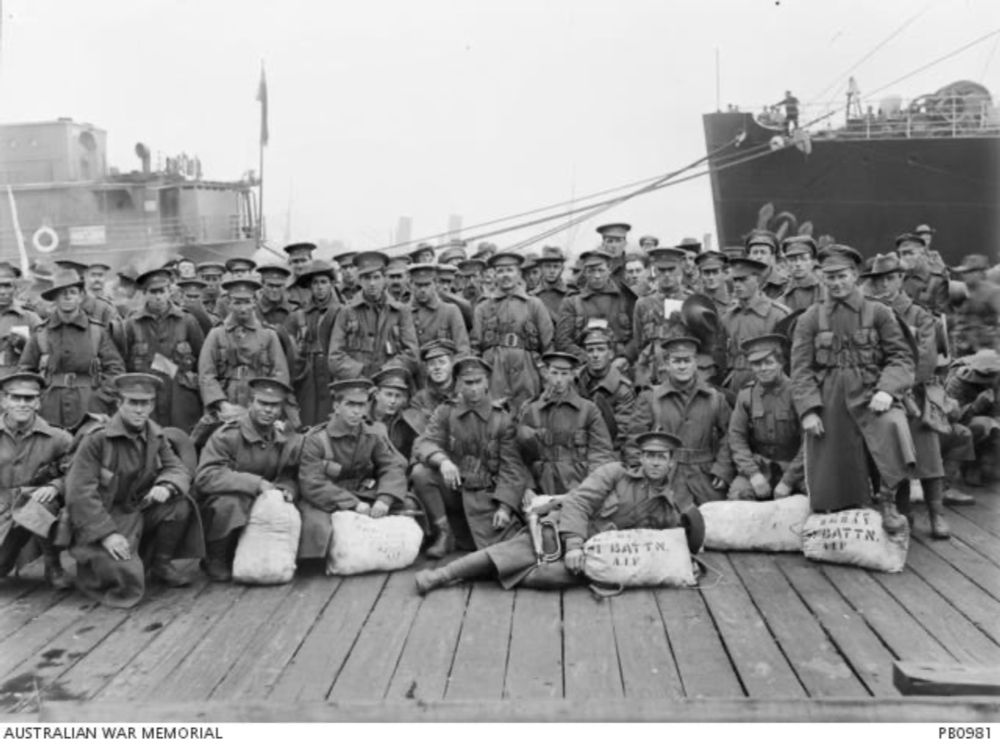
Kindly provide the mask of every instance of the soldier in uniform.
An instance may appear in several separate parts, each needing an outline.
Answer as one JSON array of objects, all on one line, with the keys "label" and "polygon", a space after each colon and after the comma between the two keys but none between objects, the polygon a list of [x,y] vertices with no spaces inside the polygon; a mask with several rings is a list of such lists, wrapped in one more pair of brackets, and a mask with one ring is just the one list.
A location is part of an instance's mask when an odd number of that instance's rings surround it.
[{"label": "soldier in uniform", "polygon": [[454,362],[457,398],[436,408],[425,430],[414,444],[411,480],[418,498],[437,527],[442,548],[451,548],[453,542],[460,549],[482,548],[503,539],[516,530],[522,498],[527,481],[527,473],[518,452],[513,418],[501,403],[491,400],[489,394],[490,365],[477,357],[461,357]]},{"label": "soldier in uniform", "polygon": [[263,325],[255,313],[255,294],[260,288],[260,284],[250,279],[239,279],[225,282],[222,288],[227,294],[230,311],[221,324],[210,331],[201,350],[198,363],[199,381],[204,409],[214,423],[228,421],[243,415],[250,398],[249,380],[259,377],[274,377],[287,386],[289,382],[289,367],[277,333],[274,329]]},{"label": "soldier in uniform", "polygon": [[452,400],[454,396],[453,362],[456,356],[456,347],[450,339],[430,340],[420,348],[420,356],[423,366],[425,384],[413,397],[412,405],[421,411],[428,419],[438,405]]},{"label": "soldier in uniform", "polygon": [[639,449],[636,443],[637,434],[653,430],[672,432],[683,442],[683,448],[675,453],[676,469],[672,482],[677,504],[682,508],[725,498],[726,490],[734,475],[728,443],[728,428],[731,409],[723,394],[702,379],[698,373],[697,356],[700,342],[692,337],[677,336],[662,341],[665,360],[665,381],[638,396],[630,425],[625,462],[634,465],[639,459]]},{"label": "soldier in uniform", "polygon": [[649,258],[645,253],[629,252],[624,255],[624,267],[622,277],[622,283],[630,288],[637,297],[642,298],[651,292],[651,286],[649,280]]},{"label": "soldier in uniform", "polygon": [[686,254],[681,249],[669,248],[652,248],[650,256],[657,285],[656,291],[638,300],[635,305],[633,323],[636,349],[645,363],[637,366],[637,381],[641,378],[644,383],[655,375],[648,368],[659,342],[679,329],[680,318],[671,313],[669,317],[664,313],[669,300],[679,312],[681,303],[691,294],[683,285]]},{"label": "soldier in uniform", "polygon": [[471,304],[453,292],[453,283],[458,271],[456,267],[450,264],[437,263],[435,267],[436,271],[435,280],[438,296],[442,301],[456,306],[459,310],[467,332],[471,331],[474,321],[474,312]]},{"label": "soldier in uniform", "polygon": [[683,268],[683,273],[682,286],[691,293],[701,292],[701,280],[696,258],[701,254],[702,244],[696,239],[687,237],[682,239],[676,248],[684,253],[685,257]]},{"label": "soldier in uniform", "polygon": [[257,267],[256,262],[250,259],[242,257],[235,257],[227,260],[224,265],[228,275],[227,282],[223,282],[222,290],[215,303],[214,313],[223,319],[229,315],[230,311],[228,292],[225,287],[226,283],[238,280],[254,281],[253,273]]},{"label": "soldier in uniform", "polygon": [[484,291],[483,282],[484,273],[487,268],[486,260],[481,258],[462,259],[458,264],[458,276],[463,280],[462,297],[471,304],[473,308],[483,299],[489,295]]},{"label": "soldier in uniform", "polygon": [[144,306],[126,321],[125,331],[127,354],[125,361],[127,371],[158,375],[163,384],[158,388],[155,408],[151,414],[152,420],[163,427],[175,427],[188,434],[203,415],[198,378],[197,363],[205,338],[201,328],[194,316],[174,304],[169,297],[171,278],[169,272],[162,269],[155,269],[138,276],[138,282],[144,297]]},{"label": "soldier in uniform", "polygon": [[224,582],[232,579],[232,561],[239,536],[248,522],[254,499],[269,491],[280,490],[288,502],[295,501],[298,491],[295,469],[298,462],[300,438],[297,434],[287,434],[278,422],[285,401],[292,392],[284,380],[266,377],[254,377],[247,381],[249,396],[246,411],[237,418],[225,423],[213,433],[202,451],[194,481],[194,485],[202,506],[207,551],[205,569],[211,581]]},{"label": "soldier in uniform", "polygon": [[201,262],[196,266],[197,277],[207,284],[202,296],[202,303],[208,313],[218,318],[222,318],[216,305],[221,294],[221,286],[225,270],[225,265],[217,262]]},{"label": "soldier in uniform", "polygon": [[541,354],[551,349],[553,340],[553,330],[550,316],[539,298],[526,294],[519,281],[519,267],[523,260],[519,254],[505,251],[494,254],[490,259],[497,276],[497,293],[476,306],[471,342],[473,351],[481,355],[491,368],[490,390],[493,396],[509,398],[512,409],[516,410],[524,401],[537,395],[542,388],[538,369]]},{"label": "soldier in uniform", "polygon": [[576,355],[582,361],[586,356],[580,344],[589,318],[606,318],[615,336],[615,358],[634,362],[638,354],[637,341],[633,324],[633,313],[636,303],[634,294],[629,290],[621,288],[612,277],[613,256],[602,250],[593,250],[581,254],[587,281],[578,293],[568,295],[561,304],[557,321],[555,342],[557,350]]},{"label": "soldier in uniform", "polygon": [[805,437],[808,490],[812,511],[820,512],[865,506],[870,489],[869,458],[877,470],[881,485],[876,498],[886,532],[892,534],[905,530],[908,522],[896,511],[895,494],[900,484],[911,476],[915,453],[900,400],[914,383],[914,355],[892,310],[876,300],[865,299],[856,285],[862,257],[849,246],[831,245],[819,255],[829,299],[809,307],[799,318],[795,326],[791,363],[794,400]]},{"label": "soldier in uniform", "polygon": [[34,312],[26,308],[16,297],[17,282],[20,277],[20,271],[8,263],[4,262],[0,264],[0,376],[5,376],[17,370],[18,363],[27,341],[41,322],[40,317]]},{"label": "soldier in uniform", "polygon": [[[285,326],[296,307],[305,306],[306,302],[302,298],[308,299],[309,293],[306,287],[304,295],[297,293],[297,299],[293,302],[291,298],[291,290],[297,287],[288,288],[288,283],[293,271],[280,264],[264,264],[257,269],[262,287],[257,299],[256,308],[258,316],[263,322],[276,328]],[[302,269],[296,277],[301,275]]]},{"label": "soldier in uniform", "polygon": [[787,279],[779,271],[777,265],[778,239],[774,234],[766,230],[754,230],[747,238],[745,242],[746,250],[746,258],[762,263],[765,267],[759,279],[760,290],[766,297],[776,300],[784,294],[787,283]]},{"label": "soldier in uniform", "polygon": [[596,404],[580,396],[574,384],[575,373],[580,361],[573,355],[555,351],[541,355],[547,369],[545,390],[538,397],[523,404],[517,417],[517,440],[523,460],[533,474],[535,489],[544,494],[564,494],[574,488],[591,472],[600,465],[616,460],[607,426]]},{"label": "soldier in uniform", "polygon": [[621,280],[624,267],[624,256],[627,246],[627,237],[632,227],[627,223],[609,223],[597,227],[596,231],[601,237],[600,250],[608,254],[611,274],[617,282]]},{"label": "soldier in uniform", "polygon": [[593,401],[600,410],[617,456],[622,457],[629,424],[635,405],[635,392],[631,381],[612,365],[613,357],[613,336],[605,324],[599,321],[591,321],[584,335],[583,344],[588,360],[577,376],[576,385],[581,395]]},{"label": "soldier in uniform", "polygon": [[557,246],[543,246],[538,262],[541,272],[541,278],[538,287],[531,293],[541,300],[550,313],[553,324],[557,323],[559,309],[569,290],[562,278],[565,261],[565,257],[561,248]]},{"label": "soldier in uniform", "polygon": [[407,462],[411,459],[413,443],[423,430],[429,417],[420,409],[409,404],[412,390],[411,377],[407,369],[399,366],[389,365],[376,373],[372,380],[374,387],[369,413],[370,420],[375,426],[380,426],[391,443]]},{"label": "soldier in uniform", "polygon": [[202,280],[194,278],[192,279],[181,279],[176,282],[176,287],[180,291],[183,309],[191,314],[196,319],[204,336],[219,322],[219,318],[208,312],[203,303],[203,296],[208,284]]},{"label": "soldier in uniform", "polygon": [[797,235],[782,240],[782,251],[789,270],[788,281],[780,298],[781,303],[794,313],[824,299],[823,287],[815,273],[815,264],[817,253],[817,244],[810,235]]},{"label": "soldier in uniform", "polygon": [[412,263],[417,264],[425,263],[430,264],[434,263],[435,257],[435,250],[433,245],[429,243],[423,242],[418,244],[416,248],[408,254]]},{"label": "soldier in uniform", "polygon": [[285,328],[295,348],[295,361],[292,367],[293,386],[299,406],[303,425],[309,426],[326,421],[332,408],[329,386],[331,380],[328,361],[330,348],[329,344],[335,319],[342,308],[336,297],[334,267],[327,262],[317,260],[308,265],[295,280],[300,288],[309,292],[309,301],[295,309],[286,322]]},{"label": "soldier in uniform", "polygon": [[306,434],[303,442],[299,478],[300,499],[298,506],[302,514],[303,526],[299,552],[299,559],[325,558],[329,550],[332,533],[330,514],[336,511],[353,511],[377,519],[403,508],[406,489],[406,460],[390,442],[383,427],[366,421],[372,384],[366,377],[334,382],[331,386],[333,397],[333,412],[327,424],[316,426]]},{"label": "soldier in uniform", "polygon": [[541,281],[541,269],[538,264],[539,254],[533,252],[525,254],[525,261],[521,267],[521,274],[526,290],[530,295],[537,288]]},{"label": "soldier in uniform", "polygon": [[388,260],[384,254],[376,252],[364,252],[354,256],[362,291],[343,307],[335,319],[329,345],[328,363],[333,380],[369,377],[388,363],[395,362],[412,369],[416,363],[418,347],[410,306],[395,301],[387,295],[385,272]]},{"label": "soldier in uniform", "polygon": [[896,252],[905,271],[904,290],[917,304],[925,308],[937,317],[949,309],[948,281],[943,271],[933,266],[926,245],[921,237],[912,233],[902,233],[895,238]]},{"label": "soldier in uniform", "polygon": [[[915,476],[920,480],[928,510],[932,538],[945,539],[950,537],[949,527],[943,515],[944,481],[945,474],[940,440],[937,432],[925,423],[924,412],[930,403],[928,396],[934,388],[940,394],[937,399],[943,401],[945,393],[935,377],[938,356],[934,317],[925,309],[916,304],[903,290],[903,269],[896,254],[876,255],[870,269],[864,276],[871,281],[873,297],[892,308],[900,320],[908,326],[916,342],[915,379],[907,412],[910,433],[916,453]],[[910,482],[907,478],[900,484],[896,496],[897,509],[905,516],[910,516]],[[941,410],[942,425],[947,423]]]},{"label": "soldier in uniform", "polygon": [[444,247],[444,249],[438,259],[438,263],[454,265],[457,269],[458,263],[467,258],[466,247],[465,241],[458,239],[451,239]]},{"label": "soldier in uniform", "polygon": [[13,372],[0,379],[2,415],[0,419],[0,461],[5,464],[0,470],[0,577],[7,576],[14,567],[23,549],[34,536],[44,557],[45,580],[54,588],[65,589],[72,585],[61,566],[58,551],[52,540],[53,525],[63,506],[66,492],[61,466],[72,445],[72,436],[67,432],[50,425],[38,413],[44,380],[34,373]]},{"label": "soldier in uniform", "polygon": [[644,432],[636,438],[640,453],[639,465],[631,468],[616,462],[603,465],[590,474],[572,493],[562,500],[561,509],[551,513],[550,521],[561,539],[552,549],[554,554],[540,559],[529,530],[523,529],[510,539],[457,559],[440,568],[418,571],[415,576],[417,592],[422,594],[459,581],[497,577],[504,588],[523,587],[542,589],[560,589],[583,583],[584,544],[589,537],[606,530],[685,528],[691,553],[699,551],[704,535],[704,523],[696,509],[684,510],[673,491],[670,476],[674,453],[681,449],[682,444],[676,436],[662,432]]},{"label": "soldier in uniform", "polygon": [[[298,242],[284,246],[283,251],[288,256],[287,261],[291,277],[293,277],[292,284],[288,289],[286,295],[287,302],[300,307],[307,307],[311,300],[311,294],[308,288],[299,284],[298,280],[313,261],[313,254],[317,247],[313,242]],[[261,269],[260,273],[261,281],[265,286],[265,295],[267,288],[267,278]],[[278,320],[269,320],[272,324],[279,325],[284,323],[286,319],[282,318]]]},{"label": "soldier in uniform", "polygon": [[201,558],[202,546],[197,520],[192,520],[193,506],[187,495],[192,476],[167,440],[163,430],[150,419],[161,382],[157,377],[140,373],[119,374],[113,382],[121,397],[120,409],[108,422],[85,434],[74,454],[66,480],[66,503],[72,530],[71,553],[77,563],[77,587],[110,606],[129,607],[137,603],[145,592],[144,545],[151,544],[150,574],[170,586],[182,586],[190,582],[171,562],[175,558]]},{"label": "soldier in uniform", "polygon": [[981,349],[992,349],[1000,351],[1000,286],[988,279],[986,273],[990,267],[989,261],[985,255],[974,254],[965,257],[962,264],[951,269],[967,287],[967,296],[955,309],[952,333],[952,343],[953,351],[956,356],[963,356],[975,353]]},{"label": "soldier in uniform", "polygon": [[19,370],[40,373],[46,380],[47,387],[42,395],[40,415],[53,425],[73,430],[81,422],[87,412],[111,414],[115,409],[116,396],[110,379],[125,371],[122,359],[107,329],[97,320],[84,313],[80,307],[82,299],[82,281],[73,270],[60,270],[54,277],[53,285],[41,293],[44,299],[55,302],[54,310],[50,317],[38,326],[26,345],[19,362]]},{"label": "soldier in uniform", "polygon": [[773,332],[778,322],[789,315],[788,308],[776,301],[771,299],[761,291],[761,278],[767,270],[767,265],[747,257],[730,261],[736,303],[721,316],[721,322],[726,331],[729,345],[727,357],[728,366],[726,387],[736,392],[753,377],[741,345],[746,340]]},{"label": "soldier in uniform", "polygon": [[715,251],[707,251],[697,255],[696,262],[700,276],[702,294],[714,302],[718,316],[721,317],[731,306],[733,302],[726,282],[729,260],[725,253]]},{"label": "soldier in uniform", "polygon": [[783,368],[786,338],[775,333],[746,340],[742,345],[755,379],[739,390],[729,425],[729,444],[737,474],[730,485],[728,495],[730,499],[753,500],[777,499],[804,492],[804,456],[800,423],[794,408],[791,383]]},{"label": "soldier in uniform", "polygon": [[356,295],[360,293],[361,289],[358,279],[357,267],[354,262],[357,252],[352,251],[348,251],[338,254],[334,258],[340,269],[340,282],[338,287],[338,291],[342,300],[345,304],[353,300]]},{"label": "soldier in uniform", "polygon": [[386,268],[386,290],[389,296],[398,303],[410,303],[411,295],[409,284],[409,273],[410,260],[406,255],[390,258]]},{"label": "soldier in uniform", "polygon": [[411,293],[410,305],[418,344],[423,345],[434,339],[450,339],[455,345],[457,350],[464,355],[470,353],[470,345],[468,331],[459,309],[456,305],[444,302],[438,295],[434,282],[438,267],[433,264],[417,264],[409,267]]},{"label": "soldier in uniform", "polygon": [[982,349],[972,355],[958,359],[953,363],[946,380],[946,393],[958,403],[957,420],[971,431],[976,460],[966,465],[964,474],[966,482],[975,485],[982,485],[982,470],[984,466],[997,466],[997,459],[1000,454],[1000,355],[995,349]]}]

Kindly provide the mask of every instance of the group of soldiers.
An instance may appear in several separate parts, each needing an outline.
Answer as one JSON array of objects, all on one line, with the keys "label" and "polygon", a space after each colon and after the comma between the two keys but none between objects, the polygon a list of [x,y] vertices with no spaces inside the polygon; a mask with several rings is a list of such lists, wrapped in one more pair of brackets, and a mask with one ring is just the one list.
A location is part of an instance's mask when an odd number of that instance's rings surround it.
[{"label": "group of soldiers", "polygon": [[[147,574],[173,586],[191,580],[173,561],[199,557],[211,580],[230,581],[234,551],[257,496],[277,490],[302,513],[299,560],[323,559],[330,547],[332,511],[352,510],[376,519],[392,514],[416,515],[425,531],[425,555],[440,559],[457,549],[475,552],[416,575],[420,592],[461,579],[497,575],[505,585],[566,586],[580,578],[583,540],[600,529],[683,526],[697,549],[700,503],[728,498],[764,500],[808,492],[814,512],[875,504],[891,534],[908,528],[910,483],[920,479],[934,538],[949,537],[942,503],[969,503],[961,482],[980,483],[998,445],[1000,364],[996,333],[1000,293],[985,256],[969,256],[949,273],[932,247],[933,230],[922,225],[867,261],[850,247],[754,229],[740,246],[713,252],[691,238],[669,248],[648,234],[631,248],[627,223],[599,226],[600,243],[566,271],[566,255],[556,245],[528,254],[454,241],[393,257],[372,250],[320,260],[312,243],[288,244],[284,261],[257,265],[247,257],[199,264],[180,257],[141,273],[67,261],[27,279],[16,266],[0,263],[0,452],[0,576],[40,552],[51,585],[69,587],[59,554],[67,548],[77,562],[76,586],[112,605],[129,606],[142,598]],[[525,513],[524,495],[564,495],[557,510]]]}]

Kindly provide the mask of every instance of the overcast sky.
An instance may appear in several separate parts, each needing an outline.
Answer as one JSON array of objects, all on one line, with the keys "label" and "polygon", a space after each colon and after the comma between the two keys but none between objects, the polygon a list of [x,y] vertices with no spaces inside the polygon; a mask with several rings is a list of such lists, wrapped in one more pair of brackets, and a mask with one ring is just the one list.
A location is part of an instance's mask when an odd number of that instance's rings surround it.
[{"label": "overcast sky", "polygon": [[[108,131],[109,163],[128,171],[138,166],[132,147],[143,140],[155,154],[198,154],[210,179],[235,179],[258,165],[258,105],[255,100],[262,58],[268,74],[271,140],[265,155],[265,207],[271,244],[291,239],[342,239],[356,249],[386,245],[401,215],[413,217],[413,238],[446,230],[450,213],[469,225],[675,170],[705,155],[701,115],[716,108],[716,49],[720,58],[721,102],[752,108],[779,101],[789,88],[808,106],[823,97],[842,106],[849,69],[871,53],[854,73],[863,96],[1000,26],[998,0],[846,0],[747,0],[680,2],[673,0],[389,0],[360,2],[217,0],[2,0],[4,22],[0,60],[0,120],[7,122],[73,117]],[[634,199],[550,241],[580,249],[593,243],[595,224],[620,219],[669,243],[715,231],[708,179],[703,179]],[[963,78],[982,82],[1000,97],[998,36],[882,92],[911,98]],[[504,245],[527,233],[497,238]]]}]

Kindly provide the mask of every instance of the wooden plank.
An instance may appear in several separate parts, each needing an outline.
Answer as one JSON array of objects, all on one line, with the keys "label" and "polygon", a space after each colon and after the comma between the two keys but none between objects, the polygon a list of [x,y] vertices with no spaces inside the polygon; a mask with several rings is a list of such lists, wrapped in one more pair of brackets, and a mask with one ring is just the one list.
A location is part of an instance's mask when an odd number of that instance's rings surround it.
[{"label": "wooden plank", "polygon": [[0,640],[5,638],[34,620],[58,602],[65,600],[68,596],[67,592],[55,591],[43,584],[37,582],[20,579],[13,579],[0,585],[3,591],[0,595]]},{"label": "wooden plank", "polygon": [[251,650],[250,642],[261,625],[270,622],[271,617],[280,607],[291,590],[292,583],[275,586],[247,586],[222,618],[204,633],[195,647],[157,686],[156,695],[161,698],[181,701],[206,699],[237,660]]},{"label": "wooden plank", "polygon": [[906,662],[895,662],[893,672],[895,684],[904,695],[935,695],[952,696],[985,695],[1000,696],[1000,666],[986,667],[970,667],[965,665]]},{"label": "wooden plank", "polygon": [[992,504],[996,499],[995,495],[984,497],[979,495],[977,504],[965,506],[947,506],[946,518],[951,522],[953,516],[968,520],[995,536],[1000,536],[1000,514]]},{"label": "wooden plank", "polygon": [[370,574],[344,578],[320,617],[312,626],[308,634],[272,689],[270,698],[279,701],[320,700],[325,699],[387,580],[387,574]]},{"label": "wooden plank", "polygon": [[182,662],[201,639],[223,616],[244,591],[243,587],[228,583],[224,584],[211,584],[199,594],[187,612],[180,614],[114,677],[107,686],[98,692],[94,699],[112,701],[150,699],[160,699],[156,692],[159,684]]},{"label": "wooden plank", "polygon": [[[954,608],[924,581],[912,572],[905,571],[900,574],[876,574],[875,578],[891,594],[959,661],[973,663],[1000,663],[1000,647]],[[928,661],[927,657],[921,657],[914,649],[900,655],[901,660],[911,660]]]},{"label": "wooden plank", "polygon": [[623,697],[624,691],[616,644],[615,629],[611,614],[611,602],[596,599],[586,588],[564,590],[563,597],[564,652],[564,681],[566,698],[576,700]]},{"label": "wooden plank", "polygon": [[516,699],[534,699],[559,698],[563,695],[562,620],[561,592],[517,589],[514,600],[510,647],[505,686],[504,696]]},{"label": "wooden plank", "polygon": [[677,666],[684,693],[689,698],[734,698],[743,696],[745,691],[733,666],[710,613],[703,599],[701,591],[676,589],[658,589],[653,591]]},{"label": "wooden plank", "polygon": [[836,589],[816,566],[799,555],[785,555],[776,557],[776,564],[801,599],[818,619],[832,640],[871,694],[877,697],[895,697],[899,694],[892,682],[891,667],[894,660],[889,651],[859,613],[844,600]]},{"label": "wooden plank", "polygon": [[68,627],[99,606],[96,602],[87,599],[75,593],[61,593],[62,595],[53,605],[11,634],[0,643],[0,673],[5,677],[13,670],[45,646]]},{"label": "wooden plank", "polygon": [[[968,579],[963,574],[919,542],[911,541],[906,565],[945,598],[949,603],[996,643],[1000,643],[1000,601],[992,597]],[[1000,584],[1000,571],[995,574],[996,583]]]},{"label": "wooden plank", "polygon": [[1000,583],[997,579],[998,571],[998,566],[982,556],[958,540],[935,540],[926,536],[919,536],[910,542],[918,542],[932,552],[948,562],[953,567],[975,584],[980,589],[996,599],[1000,599]]},{"label": "wooden plank", "polygon": [[455,656],[469,595],[469,585],[464,584],[436,590],[425,597],[419,608],[405,645],[386,697],[392,700],[413,699],[424,701],[441,701],[444,697]]},{"label": "wooden plank", "polygon": [[810,697],[861,697],[868,692],[834,645],[830,642],[815,616],[797,595],[772,558],[765,555],[746,554],[731,557],[730,564],[738,573],[757,608]]},{"label": "wooden plank", "polygon": [[657,700],[653,699],[559,700],[525,700],[463,701],[432,703],[420,701],[338,704],[328,702],[285,704],[269,701],[131,704],[107,704],[51,703],[42,707],[39,723],[105,722],[110,721],[214,724],[234,722],[289,723],[329,722],[474,722],[550,722],[554,721],[631,723],[636,721],[673,723],[730,722],[763,722],[836,723],[860,722],[957,723],[995,723],[1000,713],[1000,702],[995,697],[917,698],[898,697],[890,700],[778,699],[737,699]]},{"label": "wooden plank", "polygon": [[274,617],[272,622],[261,625],[246,646],[254,652],[240,655],[223,679],[210,694],[211,700],[263,699],[277,681],[280,675],[330,601],[342,581],[339,577],[312,574],[295,580],[280,609],[280,616]]},{"label": "wooden plank", "polygon": [[515,592],[506,590],[493,582],[481,581],[473,583],[457,646],[451,676],[445,694],[445,700],[487,700],[500,699],[502,695],[508,655],[513,605]]},{"label": "wooden plank", "polygon": [[349,701],[356,700],[380,700],[385,697],[421,600],[415,588],[413,570],[392,573],[329,693],[328,699]]},{"label": "wooden plank", "polygon": [[192,611],[198,596],[207,586],[207,582],[203,581],[188,587],[158,592],[128,612],[125,622],[103,640],[76,664],[59,677],[58,682],[70,694],[79,699],[90,699],[129,664],[140,653],[160,635],[177,617]]},{"label": "wooden plank", "polygon": [[1000,540],[994,535],[982,527],[973,519],[953,509],[949,516],[949,523],[952,528],[953,540],[957,539],[985,557],[1000,567]]},{"label": "wooden plank", "polygon": [[614,626],[621,672],[626,697],[680,698],[685,695],[656,600],[649,590],[626,591],[611,600],[611,612]]},{"label": "wooden plank", "polygon": [[14,573],[2,578],[0,582],[0,608],[37,591],[52,591],[44,581]]},{"label": "wooden plank", "polygon": [[906,657],[933,661],[953,661],[955,657],[918,622],[912,617],[907,608],[901,605],[865,570],[851,567],[828,564],[815,564],[889,649],[896,658]]},{"label": "wooden plank", "polygon": [[769,630],[727,557],[718,553],[706,553],[702,559],[722,575],[717,584],[704,590],[702,594],[711,613],[734,666],[749,696],[768,698],[801,696],[805,692],[790,665],[775,642]]}]

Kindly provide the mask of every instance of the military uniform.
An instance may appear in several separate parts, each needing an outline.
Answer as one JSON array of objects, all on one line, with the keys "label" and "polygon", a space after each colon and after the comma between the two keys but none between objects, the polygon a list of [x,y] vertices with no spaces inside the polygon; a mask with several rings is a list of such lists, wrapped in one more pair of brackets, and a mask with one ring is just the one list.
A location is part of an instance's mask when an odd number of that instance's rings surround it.
[{"label": "military uniform", "polygon": [[[13,301],[10,305],[0,310],[0,377],[8,375],[17,370],[20,358],[29,337],[34,334],[36,329],[42,321],[38,314],[26,308],[19,302]],[[23,335],[14,332],[15,328],[23,329]]]},{"label": "military uniform", "polygon": [[947,277],[940,273],[933,272],[928,268],[907,271],[904,278],[903,289],[916,303],[929,311],[936,316],[948,311],[950,303]]},{"label": "military uniform", "polygon": [[729,292],[728,288],[725,284],[721,284],[716,290],[703,289],[700,293],[707,297],[712,301],[716,308],[717,312],[720,318],[735,302]]},{"label": "military uniform", "polygon": [[564,494],[574,488],[592,471],[599,466],[616,460],[610,436],[600,410],[595,403],[580,396],[575,389],[571,388],[564,396],[555,396],[549,391],[544,392],[536,399],[524,403],[517,418],[517,440],[524,461],[531,471],[537,492],[548,494]]},{"label": "military uniform", "polygon": [[823,300],[826,294],[825,289],[816,276],[811,273],[800,281],[789,278],[783,292],[779,297],[781,303],[793,313],[799,310],[803,310],[814,304]]},{"label": "military uniform", "polygon": [[548,282],[543,278],[539,284],[531,293],[534,296],[541,300],[550,314],[553,324],[557,324],[560,307],[563,301],[570,293],[569,289],[561,278],[554,282]]},{"label": "military uniform", "polygon": [[555,334],[555,346],[557,350],[572,354],[583,360],[585,356],[581,343],[588,321],[593,318],[602,318],[607,320],[615,339],[614,349],[616,357],[623,357],[634,363],[638,352],[633,323],[633,313],[636,305],[635,296],[630,290],[620,288],[612,279],[607,284],[602,290],[593,290],[588,286],[584,286],[579,293],[567,296],[560,307]]},{"label": "military uniform", "polygon": [[513,408],[519,407],[522,402],[535,396],[540,392],[541,382],[537,367],[542,353],[551,349],[553,341],[553,329],[550,316],[539,298],[527,295],[522,288],[517,288],[508,294],[501,293],[486,299],[475,308],[475,318],[471,339],[472,349],[493,367],[490,382],[491,393],[498,397],[508,397]]},{"label": "military uniform", "polygon": [[409,307],[385,296],[377,302],[370,302],[360,293],[356,298],[343,307],[335,319],[330,340],[328,361],[331,375],[334,380],[370,376],[391,361],[411,369],[415,366],[418,353],[416,335]]},{"label": "military uniform", "polygon": [[454,306],[459,310],[467,332],[471,331],[474,321],[474,311],[472,305],[463,298],[457,296],[449,292],[438,290],[438,296],[441,301]]},{"label": "military uniform", "polygon": [[325,424],[314,428],[306,434],[303,442],[299,473],[300,500],[298,506],[304,519],[299,552],[299,558],[322,558],[327,555],[332,535],[330,513],[340,510],[353,510],[361,502],[383,501],[393,510],[402,508],[406,489],[406,461],[387,439],[384,427],[363,422],[357,429],[352,429],[335,417]]},{"label": "military uniform", "polygon": [[342,307],[332,294],[326,304],[317,304],[311,296],[309,303],[298,309],[290,316],[286,328],[296,348],[296,363],[293,369],[293,384],[300,409],[303,426],[310,426],[323,422],[329,417],[332,407],[332,401],[329,389],[331,379],[329,363],[330,341],[335,320]]},{"label": "military uniform", "polygon": [[81,310],[101,325],[108,331],[111,338],[120,352],[125,352],[125,342],[122,318],[114,304],[106,298],[85,293],[81,303]]},{"label": "military uniform", "polygon": [[656,347],[659,341],[677,332],[682,329],[682,323],[679,316],[666,317],[664,311],[666,299],[681,302],[691,295],[690,291],[682,287],[679,287],[668,293],[659,290],[645,297],[640,298],[636,303],[633,316],[633,325],[636,341],[635,346],[640,354],[647,351],[650,346]]},{"label": "military uniform", "polygon": [[223,401],[246,407],[249,397],[248,380],[253,377],[273,377],[288,385],[289,380],[289,369],[276,330],[263,326],[257,317],[251,317],[246,324],[239,323],[231,314],[220,326],[212,329],[206,339],[199,356],[198,366],[199,380],[203,404],[207,410]]},{"label": "military uniform", "polygon": [[992,349],[1000,351],[1000,287],[988,280],[984,280],[977,286],[970,289],[965,300],[955,308],[953,325],[951,331],[952,351],[957,356],[972,354],[981,349]]},{"label": "military uniform", "polygon": [[412,298],[410,305],[418,346],[422,346],[435,339],[448,339],[454,342],[458,354],[463,355],[470,353],[470,344],[468,331],[458,307],[435,296],[426,304],[422,304]]},{"label": "military uniform", "polygon": [[629,424],[634,408],[636,396],[632,383],[618,370],[612,366],[602,377],[597,377],[585,367],[579,372],[576,384],[580,394],[594,402],[600,411],[604,420],[615,451],[619,457],[623,454]]},{"label": "military uniform", "polygon": [[741,302],[734,303],[721,317],[722,324],[726,331],[729,345],[727,356],[728,365],[726,386],[735,391],[741,389],[752,377],[749,366],[741,346],[747,339],[772,333],[778,322],[790,314],[785,306],[762,294],[758,294],[744,306]]},{"label": "military uniform", "polygon": [[760,278],[760,285],[762,294],[772,300],[779,300],[787,290],[789,280],[784,276],[780,272],[774,265],[771,265],[765,273]]}]

